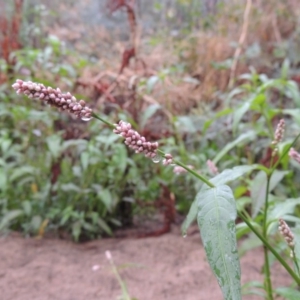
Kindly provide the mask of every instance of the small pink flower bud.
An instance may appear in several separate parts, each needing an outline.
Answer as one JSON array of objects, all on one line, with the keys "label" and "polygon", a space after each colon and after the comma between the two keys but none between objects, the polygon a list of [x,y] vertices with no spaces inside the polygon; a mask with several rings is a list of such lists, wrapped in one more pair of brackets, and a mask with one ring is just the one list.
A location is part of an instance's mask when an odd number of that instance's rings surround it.
[{"label": "small pink flower bud", "polygon": [[30,98],[40,100],[46,104],[57,107],[60,110],[66,110],[70,113],[86,121],[91,119],[92,115],[92,109],[86,106],[84,101],[82,99],[78,102],[76,98],[69,93],[63,94],[59,88],[55,89],[51,87],[46,87],[42,84],[29,81],[25,83],[23,80],[17,79],[15,83],[12,86],[18,94],[24,94]]},{"label": "small pink flower bud", "polygon": [[282,235],[291,249],[293,249],[295,245],[294,240],[294,235],[291,230],[287,224],[284,220],[280,218],[279,221],[279,225],[278,229],[279,231]]},{"label": "small pink flower bud", "polygon": [[164,164],[162,165],[169,165],[173,163],[173,158],[171,154],[165,154],[165,158],[164,158],[162,163]]},{"label": "small pink flower bud", "polygon": [[137,153],[144,153],[144,156],[154,158],[157,153],[158,144],[156,141],[155,143],[147,142],[145,137],[141,136],[137,131],[133,130],[131,124],[125,122],[121,120],[118,124],[115,124],[115,128],[113,132],[120,135],[124,137],[125,139],[124,143],[130,148],[134,150]]},{"label": "small pink flower bud", "polygon": [[112,261],[112,256],[110,251],[108,250],[106,250],[105,253],[107,260]]},{"label": "small pink flower bud", "polygon": [[272,142],[273,145],[275,146],[282,141],[285,129],[285,123],[284,119],[281,119],[278,124],[276,128],[274,140]]},{"label": "small pink flower bud", "polygon": [[291,148],[289,152],[289,156],[297,162],[300,163],[300,153],[299,153],[293,148]]},{"label": "small pink flower bud", "polygon": [[209,169],[212,174],[215,175],[219,173],[218,169],[213,161],[209,160],[206,161],[208,162],[206,162]]}]

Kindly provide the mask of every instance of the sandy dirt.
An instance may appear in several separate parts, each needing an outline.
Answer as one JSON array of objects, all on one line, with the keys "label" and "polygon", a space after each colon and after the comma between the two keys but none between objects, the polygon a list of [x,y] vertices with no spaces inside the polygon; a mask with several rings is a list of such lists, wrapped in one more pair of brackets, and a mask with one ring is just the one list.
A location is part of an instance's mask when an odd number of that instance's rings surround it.
[{"label": "sandy dirt", "polygon": [[[0,239],[0,300],[44,300],[48,299],[71,300],[99,299],[104,300],[116,300],[121,294],[121,290],[105,255],[105,250],[110,250],[116,265],[126,267],[120,271],[123,278],[126,282],[131,296],[141,300],[199,300],[203,299],[220,300],[222,296],[219,288],[206,260],[204,250],[200,240],[199,233],[195,233],[184,239],[180,236],[179,228],[173,228],[172,232],[159,237],[140,239],[104,239],[81,244],[75,244],[69,241],[54,239],[44,239],[24,238],[14,233]],[[263,261],[263,254],[261,248],[249,252],[241,258],[242,276],[243,283],[252,280],[262,280],[260,272]],[[287,273],[278,266],[275,266],[274,280],[277,285],[282,285],[289,280]],[[243,299],[248,300],[263,299],[257,296],[243,296]]]}]

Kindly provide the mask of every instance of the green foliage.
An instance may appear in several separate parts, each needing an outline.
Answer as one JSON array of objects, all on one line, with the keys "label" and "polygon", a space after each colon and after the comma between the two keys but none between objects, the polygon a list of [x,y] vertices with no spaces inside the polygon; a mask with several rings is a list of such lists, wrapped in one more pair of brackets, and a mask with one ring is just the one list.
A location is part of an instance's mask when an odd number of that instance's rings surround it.
[{"label": "green foliage", "polygon": [[[161,186],[166,186],[175,195],[177,211],[184,212],[189,211],[181,230],[186,237],[189,226],[197,219],[208,260],[222,290],[224,299],[242,299],[241,292],[255,294],[270,300],[276,295],[291,299],[299,299],[299,291],[290,287],[273,289],[270,275],[274,258],[270,259],[270,251],[299,287],[300,283],[299,263],[300,255],[299,221],[300,187],[295,179],[299,172],[299,166],[290,162],[287,154],[291,147],[297,147],[300,128],[300,93],[297,83],[289,79],[290,64],[288,59],[284,60],[278,78],[270,78],[264,74],[258,74],[254,69],[238,78],[240,85],[228,93],[218,92],[224,101],[222,110],[215,112],[206,106],[200,115],[196,108],[187,114],[172,115],[163,103],[150,105],[135,118],[128,112],[113,112],[109,117],[115,121],[120,118],[130,120],[137,128],[144,130],[157,114],[163,113],[170,124],[172,136],[162,138],[159,143],[176,158],[179,166],[194,165],[187,175],[175,176],[172,172],[172,167],[156,164],[140,155],[134,155],[111,130],[94,122],[80,123],[49,109],[41,110],[40,105],[24,99],[18,100],[9,87],[16,74],[26,74],[28,78],[53,86],[62,85],[71,90],[80,70],[90,62],[78,56],[77,63],[68,62],[68,56],[75,55],[56,36],[49,36],[42,40],[40,47],[34,47],[29,43],[22,49],[11,53],[12,65],[0,59],[0,70],[7,75],[7,81],[0,86],[0,231],[19,230],[29,235],[43,235],[44,229],[61,234],[68,233],[77,241],[113,234],[115,228],[123,225],[124,217],[131,218],[133,214],[142,214],[142,208],[136,204],[137,200],[153,203],[161,194]],[[240,268],[236,239],[246,237],[239,250],[240,255],[253,248],[263,245],[265,258],[264,273],[265,283],[250,282],[241,289]],[[184,66],[178,64],[161,70],[151,76],[140,77],[135,96],[150,95],[170,81],[200,84],[199,80],[191,76],[183,76]],[[180,11],[185,21],[182,33],[196,26],[195,19],[186,17],[204,13],[203,8],[194,11],[196,1],[177,1],[180,9],[176,11],[166,10],[168,22],[177,21],[175,17]],[[291,227],[294,234],[294,247],[283,243],[277,232],[278,218],[283,218]],[[280,142],[275,152],[273,143],[276,123],[281,118],[286,119],[285,141]],[[203,164],[209,159],[218,165],[219,173],[211,178],[211,172]],[[231,59],[221,62],[210,62],[215,69],[226,70],[230,65]],[[259,45],[253,45],[244,54],[249,57],[259,50]],[[119,279],[123,294],[130,299],[124,282]],[[130,206],[129,217],[121,209],[124,202]],[[157,2],[154,7],[158,11],[163,10],[163,4]],[[286,263],[291,252],[293,269]],[[207,15],[207,27],[212,26]],[[239,217],[239,224],[235,225],[237,213]]]},{"label": "green foliage", "polygon": [[241,294],[240,283],[241,277],[240,264],[237,250],[235,226],[236,210],[235,200],[231,190],[227,185],[219,185],[214,188],[207,187],[201,190],[197,195],[196,200],[198,207],[198,224],[201,231],[201,235],[208,260],[222,290],[224,299],[241,299]]},{"label": "green foliage", "polygon": [[[230,214],[230,209],[223,209],[227,199],[225,195],[221,201],[217,201],[219,195],[214,190],[222,185],[232,181],[239,215],[245,221],[236,226],[238,237],[244,236],[253,230],[257,237],[249,236],[242,245],[240,250],[240,254],[264,244],[286,268],[299,285],[298,241],[297,230],[300,219],[295,215],[300,199],[286,199],[291,195],[299,195],[299,187],[294,183],[292,173],[289,169],[287,152],[291,146],[296,145],[295,134],[286,130],[285,137],[288,141],[278,145],[278,158],[269,156],[264,165],[258,162],[263,161],[267,148],[271,153],[275,148],[270,144],[274,138],[275,129],[272,122],[278,115],[282,118],[286,115],[291,117],[286,126],[293,124],[296,133],[300,132],[296,114],[299,96],[299,90],[295,83],[284,78],[278,79],[269,79],[265,76],[253,73],[241,77],[248,81],[229,94],[227,103],[232,106],[244,99],[248,99],[241,104],[239,110],[224,108],[224,114],[220,112],[219,117],[205,124],[208,133],[215,126],[215,122],[228,114],[232,114],[232,130],[233,142],[229,140],[214,158],[214,162],[222,166],[234,165],[238,162],[246,162],[246,165],[225,170],[210,180],[216,188],[209,188],[203,185],[191,207],[186,219],[182,227],[183,235],[186,235],[188,228],[193,221],[197,217],[202,238],[210,264],[217,278],[221,274],[226,274],[226,271],[220,272],[220,261],[225,262],[224,255],[228,239],[224,238],[231,232],[226,226],[225,221]],[[268,241],[270,236],[275,236],[279,217],[297,226],[292,230],[295,234],[295,251],[293,255],[294,271],[287,266],[278,251],[282,251],[284,244]],[[272,300],[274,292],[288,299],[297,299],[297,293],[290,288],[274,290],[270,281],[266,281],[264,285],[247,285],[247,293],[253,293]],[[241,296],[229,295],[231,280],[218,280],[223,291],[224,299],[234,299]],[[265,257],[265,271],[270,272],[269,260]],[[277,109],[284,102],[289,109]],[[241,147],[248,148],[248,153],[240,151]],[[205,222],[218,225],[205,227]],[[280,99],[274,97],[279,91]],[[265,290],[265,294],[260,292],[261,287]],[[235,272],[231,270],[230,275],[234,276]],[[240,177],[248,173],[247,178]],[[211,240],[208,248],[207,239]],[[256,137],[249,140],[247,136]],[[198,221],[201,215],[202,223]],[[235,288],[240,283],[235,283]],[[219,240],[215,237],[223,237]],[[250,210],[252,217],[248,214]],[[228,196],[231,200],[233,196]],[[233,259],[229,261],[237,261]],[[270,276],[266,273],[266,277]]]},{"label": "green foliage", "polygon": [[[114,229],[122,225],[124,211],[120,211],[120,202],[126,202],[132,205],[132,211],[137,213],[142,211],[134,205],[137,198],[147,202],[153,202],[160,197],[160,184],[167,185],[179,200],[178,207],[179,211],[186,211],[192,198],[186,197],[185,189],[194,189],[195,180],[190,177],[173,177],[171,169],[161,169],[153,166],[152,161],[145,160],[142,156],[132,155],[118,137],[110,130],[92,123],[88,124],[75,122],[68,117],[50,109],[41,110],[41,105],[28,99],[17,99],[10,89],[8,82],[2,85],[0,121],[2,125],[0,131],[0,230],[20,230],[27,234],[34,235],[41,234],[44,229],[64,235],[64,231],[71,235],[75,240],[90,239],[105,235],[112,235]],[[70,88],[79,70],[77,66],[73,67],[66,62],[62,63],[68,52],[62,43],[54,37],[50,37],[45,40],[45,46],[41,49],[25,48],[11,54],[18,62],[14,67],[14,72],[18,73],[22,69],[28,69],[31,77],[42,76],[44,83],[53,86],[57,85],[44,78],[56,76]],[[157,111],[158,106],[150,106],[140,119],[141,126]],[[73,131],[79,131],[84,138],[76,137]],[[157,179],[156,174],[161,173]]]}]

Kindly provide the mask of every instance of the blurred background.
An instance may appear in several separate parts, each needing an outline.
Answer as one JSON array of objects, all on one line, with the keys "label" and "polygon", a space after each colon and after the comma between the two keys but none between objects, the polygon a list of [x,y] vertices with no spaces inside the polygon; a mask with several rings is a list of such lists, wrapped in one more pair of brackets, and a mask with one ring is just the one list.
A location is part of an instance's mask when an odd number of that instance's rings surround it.
[{"label": "blurred background", "polygon": [[[17,96],[11,86],[16,79],[30,80],[71,92],[79,99],[83,99],[102,117],[114,123],[122,119],[129,122],[150,141],[158,141],[163,149],[205,175],[213,176],[205,163],[211,159],[220,170],[238,165],[259,162],[268,165],[270,158],[270,136],[282,110],[289,115],[287,139],[300,129],[299,111],[300,103],[299,89],[300,79],[300,9],[298,0],[241,1],[237,0],[91,0],[69,1],[0,0],[0,230],[6,232],[10,230],[19,231],[26,235],[37,236],[52,235],[77,241],[85,241],[111,235],[122,236],[123,228],[134,228],[133,236],[155,236],[169,231],[172,223],[181,224],[200,186],[198,182],[188,174],[175,174],[172,166],[165,167],[127,149],[120,138],[104,125],[95,120],[84,122],[24,97]],[[234,190],[240,210],[251,202],[248,184],[247,180],[239,182]],[[277,186],[277,194],[299,195],[299,183],[291,183],[292,174]],[[298,173],[299,167],[293,165],[294,171]],[[288,160],[282,167],[287,168]]]}]

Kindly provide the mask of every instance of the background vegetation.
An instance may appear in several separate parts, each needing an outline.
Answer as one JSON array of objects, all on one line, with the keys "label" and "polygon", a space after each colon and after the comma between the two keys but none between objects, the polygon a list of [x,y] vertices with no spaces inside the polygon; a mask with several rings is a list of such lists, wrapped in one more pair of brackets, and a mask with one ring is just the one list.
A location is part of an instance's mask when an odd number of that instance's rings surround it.
[{"label": "background vegetation", "polygon": [[[150,234],[158,234],[169,230],[171,222],[181,222],[180,215],[185,215],[200,185],[189,174],[175,175],[172,167],[164,167],[129,151],[108,128],[92,121],[83,122],[16,95],[10,85],[18,78],[35,81],[70,92],[86,100],[94,109],[115,122],[121,119],[130,121],[149,140],[158,140],[164,149],[202,173],[211,175],[205,161],[210,159],[222,170],[238,165],[260,163],[269,166],[271,150],[270,146],[278,120],[284,116],[287,124],[285,143],[289,142],[300,130],[300,96],[299,92],[300,74],[300,19],[297,1],[272,0],[251,2],[247,16],[243,1],[211,1],[177,0],[168,5],[157,1],[142,1],[131,7],[131,1],[84,2],[70,1],[62,3],[56,2],[34,5],[34,1],[1,1],[0,17],[0,231],[17,230],[29,235],[42,236],[47,232],[71,237],[76,241],[96,238],[100,236],[113,235],[116,229],[137,224],[145,214],[158,222]],[[272,191],[273,197],[282,201],[287,197],[296,198],[300,191],[299,182],[293,180],[293,173],[299,174],[299,166],[286,160],[280,166]],[[260,180],[259,173],[235,183],[234,192],[239,210],[260,209],[252,201],[259,192],[256,188]],[[85,22],[92,7],[98,4],[97,11],[107,23]],[[300,217],[296,203],[291,210],[291,215]],[[162,213],[163,219],[155,220],[158,210]],[[238,233],[239,238],[247,232],[242,228]]]}]

